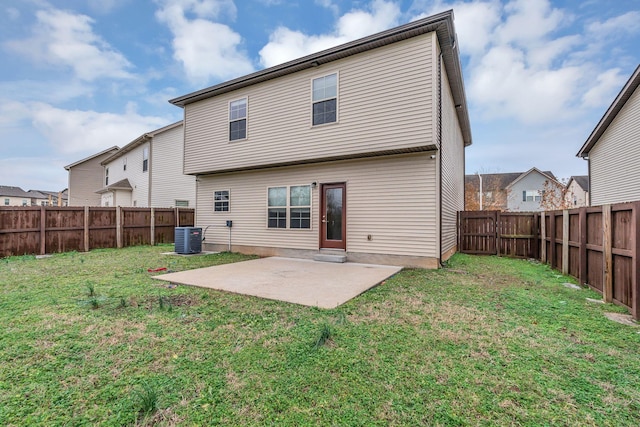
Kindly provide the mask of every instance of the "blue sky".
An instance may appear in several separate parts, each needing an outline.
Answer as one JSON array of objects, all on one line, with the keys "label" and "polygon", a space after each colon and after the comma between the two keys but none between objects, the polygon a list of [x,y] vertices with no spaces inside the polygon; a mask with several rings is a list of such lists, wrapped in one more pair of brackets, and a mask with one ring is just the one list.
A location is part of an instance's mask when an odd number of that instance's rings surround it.
[{"label": "blue sky", "polygon": [[586,162],[574,156],[640,61],[640,0],[601,1],[565,0],[476,0],[468,1],[422,0],[393,1],[287,0],[3,0],[0,6],[0,185],[15,185],[24,189],[61,190],[67,186],[67,175],[63,166],[112,146],[123,146],[142,134],[181,119],[183,111],[166,100],[214,84],[451,8],[455,15],[474,142],[466,152],[467,173],[525,171],[534,166],[562,177],[587,173]]}]

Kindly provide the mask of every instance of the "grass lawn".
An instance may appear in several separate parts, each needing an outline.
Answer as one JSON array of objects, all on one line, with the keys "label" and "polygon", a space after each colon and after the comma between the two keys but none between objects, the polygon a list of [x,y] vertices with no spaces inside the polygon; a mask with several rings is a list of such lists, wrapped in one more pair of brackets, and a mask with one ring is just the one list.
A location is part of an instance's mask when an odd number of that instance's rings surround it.
[{"label": "grass lawn", "polygon": [[561,284],[569,280],[544,266],[524,260],[456,255],[443,270],[406,270],[337,309],[323,310],[203,289],[171,286],[152,279],[148,268],[166,267],[176,271],[249,259],[241,255],[227,253],[186,258],[161,255],[169,246],[59,254],[50,258],[16,257],[0,260],[0,425],[290,425],[352,425],[356,426],[421,425],[552,425],[637,426],[640,419],[640,329],[611,322],[602,315],[607,311],[624,312],[618,306],[587,303],[585,297],[600,298],[590,290],[570,290]]}]

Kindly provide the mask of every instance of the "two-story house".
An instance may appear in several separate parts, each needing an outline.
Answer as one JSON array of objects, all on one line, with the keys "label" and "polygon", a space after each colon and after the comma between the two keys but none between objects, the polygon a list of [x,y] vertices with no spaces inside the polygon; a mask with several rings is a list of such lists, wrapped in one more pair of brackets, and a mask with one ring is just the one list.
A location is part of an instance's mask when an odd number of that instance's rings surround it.
[{"label": "two-story house", "polygon": [[311,258],[324,251],[341,254],[349,260],[435,268],[456,251],[456,212],[464,208],[464,149],[472,141],[452,11],[448,11],[179,97],[169,101],[184,109],[185,136],[184,173],[197,177],[196,224],[205,228],[205,249],[231,250],[247,253]]},{"label": "two-story house", "polygon": [[589,174],[589,189],[590,205],[596,206],[606,204],[627,202],[640,200],[640,169],[639,165],[640,151],[640,89],[640,64],[631,76],[598,123],[581,148],[577,155],[588,160]]},{"label": "two-story house", "polygon": [[95,192],[103,186],[104,173],[104,169],[101,162],[119,150],[119,147],[114,146],[100,152],[70,164],[64,167],[68,172],[68,206],[101,206],[101,196]]},{"label": "two-story house", "polygon": [[550,171],[541,171],[534,167],[525,172],[482,174],[465,175],[465,190],[466,210],[532,211],[560,209],[565,206],[564,196],[565,188]]},{"label": "two-story house", "polygon": [[183,174],[183,123],[180,121],[140,136],[101,162],[103,169],[103,186],[96,191],[101,197],[101,206],[150,207],[193,207],[195,203],[195,177]]}]

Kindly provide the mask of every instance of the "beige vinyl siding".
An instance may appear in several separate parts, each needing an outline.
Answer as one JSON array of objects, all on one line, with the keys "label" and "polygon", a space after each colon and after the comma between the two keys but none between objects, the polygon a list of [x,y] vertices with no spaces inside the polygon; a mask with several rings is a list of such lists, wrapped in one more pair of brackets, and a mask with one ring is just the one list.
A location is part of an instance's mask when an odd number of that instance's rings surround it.
[{"label": "beige vinyl siding", "polygon": [[189,202],[189,207],[195,207],[195,176],[183,175],[184,131],[182,125],[154,135],[152,144],[151,177],[151,207],[175,207],[175,200],[185,200]]},{"label": "beige vinyl siding", "polygon": [[68,197],[68,206],[101,206],[101,195],[95,192],[104,187],[104,169],[100,163],[115,152],[111,151],[99,156],[93,158],[69,168],[68,181],[68,186],[69,190]]},{"label": "beige vinyl siding", "polygon": [[[233,220],[232,245],[238,245],[315,250],[319,248],[319,211],[320,183],[346,182],[347,224],[347,252],[438,257],[436,242],[435,162],[429,158],[431,153],[391,156],[250,171],[201,176],[197,186],[197,226],[206,228],[206,243],[227,244],[229,231],[225,226],[226,220]],[[317,181],[318,186],[312,190],[311,230],[268,229],[266,223],[267,187],[310,184]],[[213,193],[218,190],[230,190],[230,212],[213,212]],[[372,236],[371,242],[367,238],[368,234]]]},{"label": "beige vinyl siding", "polygon": [[455,105],[444,66],[442,66],[442,137],[440,158],[441,162],[441,206],[441,255],[445,254],[455,247],[457,243],[457,212],[464,209],[464,144],[461,130],[455,109]]},{"label": "beige vinyl siding", "polygon": [[590,165],[590,197],[592,206],[599,205],[640,200],[640,168],[637,161],[640,157],[640,89],[636,89],[604,133],[589,153]]},{"label": "beige vinyl siding", "polygon": [[[23,200],[27,200],[27,205],[25,206],[31,206],[31,203],[32,199],[28,197],[24,197],[4,196],[0,196],[0,206],[19,206],[23,206]],[[9,198],[9,204],[5,205],[5,200]],[[36,205],[40,206],[40,201],[38,201]]]},{"label": "beige vinyl siding", "polygon": [[[429,33],[296,73],[187,105],[185,109],[185,173],[193,174],[364,153],[434,144],[432,115],[433,95],[432,81],[434,33]],[[331,74],[339,73],[338,102],[338,122],[315,127],[311,126],[311,79]],[[247,140],[228,142],[228,102],[242,97],[248,97],[248,117]]]}]

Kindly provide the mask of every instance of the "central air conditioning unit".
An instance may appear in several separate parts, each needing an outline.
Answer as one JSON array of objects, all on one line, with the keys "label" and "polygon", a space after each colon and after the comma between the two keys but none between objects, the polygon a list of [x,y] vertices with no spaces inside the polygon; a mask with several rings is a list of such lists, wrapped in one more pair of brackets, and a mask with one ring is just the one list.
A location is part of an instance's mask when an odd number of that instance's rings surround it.
[{"label": "central air conditioning unit", "polygon": [[175,252],[178,254],[196,254],[202,252],[202,228],[194,227],[175,227]]}]

